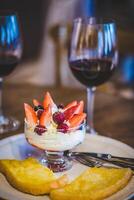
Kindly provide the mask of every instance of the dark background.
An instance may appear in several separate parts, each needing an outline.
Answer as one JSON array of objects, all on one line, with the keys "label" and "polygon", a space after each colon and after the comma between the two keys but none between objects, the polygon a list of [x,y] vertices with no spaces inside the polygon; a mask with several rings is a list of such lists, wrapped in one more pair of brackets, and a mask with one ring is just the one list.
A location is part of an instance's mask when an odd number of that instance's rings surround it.
[{"label": "dark background", "polygon": [[[37,59],[40,53],[41,48],[42,40],[45,35],[45,22],[49,7],[52,1],[53,0],[25,0],[21,1],[17,0],[0,0],[0,11],[5,10],[10,10],[17,11],[19,15],[23,32],[24,49],[23,56],[23,61],[26,60]],[[94,0],[95,10],[95,12],[97,16],[101,16],[107,19],[112,19],[116,21],[118,27],[119,41],[119,50],[120,54],[124,55],[127,54],[133,54],[134,52],[134,39],[133,35],[134,31],[134,0]],[[84,3],[85,0],[80,0]],[[54,1],[58,1],[60,0],[56,0]]]},{"label": "dark background", "polygon": [[0,11],[5,10],[12,10],[17,12],[19,16],[21,24],[21,29],[23,30],[22,35],[24,44],[23,59],[24,60],[32,59],[36,59],[39,55],[40,54],[41,44],[44,32],[44,28],[45,20],[49,4],[47,0],[4,0],[0,0]]}]

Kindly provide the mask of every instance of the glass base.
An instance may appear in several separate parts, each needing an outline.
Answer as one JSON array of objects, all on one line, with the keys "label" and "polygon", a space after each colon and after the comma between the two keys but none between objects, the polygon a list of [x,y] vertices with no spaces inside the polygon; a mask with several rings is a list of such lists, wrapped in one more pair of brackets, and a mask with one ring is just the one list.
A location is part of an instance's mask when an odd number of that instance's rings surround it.
[{"label": "glass base", "polygon": [[86,132],[89,134],[98,135],[98,133],[94,130],[96,129],[91,128],[88,124],[86,127]]},{"label": "glass base", "polygon": [[0,118],[0,134],[2,134],[6,132],[17,130],[19,128],[20,122],[14,118],[12,117],[8,117],[1,115]]},{"label": "glass base", "polygon": [[71,159],[65,156],[64,157],[64,152],[45,151],[44,155],[43,155],[39,161],[40,161],[40,163],[51,169],[54,172],[60,172],[68,170],[72,167],[73,164]]}]

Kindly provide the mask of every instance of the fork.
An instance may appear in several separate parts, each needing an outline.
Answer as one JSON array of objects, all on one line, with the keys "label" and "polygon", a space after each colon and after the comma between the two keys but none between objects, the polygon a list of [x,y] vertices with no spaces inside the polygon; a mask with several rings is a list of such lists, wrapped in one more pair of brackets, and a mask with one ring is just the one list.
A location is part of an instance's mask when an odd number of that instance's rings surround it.
[{"label": "fork", "polygon": [[[77,156],[76,155],[75,160],[76,160],[85,165],[91,167],[102,167],[100,166],[109,167],[107,168],[112,167],[117,167],[115,168],[119,167],[117,168],[121,167],[130,168],[133,170],[134,170],[134,166],[124,163],[116,161],[115,162],[113,161],[104,160],[103,158],[103,160],[99,158],[93,158],[89,156],[81,155]],[[108,165],[106,166],[105,164],[109,164],[109,163],[115,166],[108,166]]]},{"label": "fork", "polygon": [[82,164],[87,166],[90,167],[101,167],[102,166],[102,162],[96,160],[96,161],[91,160],[87,159],[89,160],[86,159],[82,156],[76,156],[74,159]]}]

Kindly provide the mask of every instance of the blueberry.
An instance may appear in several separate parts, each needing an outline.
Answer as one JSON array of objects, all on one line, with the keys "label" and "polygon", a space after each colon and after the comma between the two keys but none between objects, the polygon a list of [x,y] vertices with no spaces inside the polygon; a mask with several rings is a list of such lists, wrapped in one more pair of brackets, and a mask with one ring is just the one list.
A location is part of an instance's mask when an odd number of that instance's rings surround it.
[{"label": "blueberry", "polygon": [[40,109],[44,110],[44,107],[42,105],[38,105],[38,109]]},{"label": "blueberry", "polygon": [[63,109],[64,107],[64,105],[63,104],[59,104],[57,107],[59,108],[57,109]]},{"label": "blueberry", "polygon": [[34,106],[34,111],[37,111],[38,110],[38,106]]},{"label": "blueberry", "polygon": [[36,106],[34,107],[34,111],[40,110],[38,109],[44,110],[43,106],[41,105]]}]

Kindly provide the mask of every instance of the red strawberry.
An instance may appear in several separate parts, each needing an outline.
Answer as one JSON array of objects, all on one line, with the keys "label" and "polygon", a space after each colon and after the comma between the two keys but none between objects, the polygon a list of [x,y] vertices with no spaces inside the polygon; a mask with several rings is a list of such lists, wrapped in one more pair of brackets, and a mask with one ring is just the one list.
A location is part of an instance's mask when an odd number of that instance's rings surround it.
[{"label": "red strawberry", "polygon": [[47,108],[46,109],[46,111],[45,109],[40,118],[39,124],[42,126],[48,127],[46,126],[49,125],[52,118],[52,114],[51,107],[49,104]]},{"label": "red strawberry", "polygon": [[37,124],[38,119],[35,112],[31,106],[29,104],[25,103],[24,104],[24,108],[27,122],[29,122],[29,123],[34,125]]},{"label": "red strawberry", "polygon": [[83,112],[83,109],[84,103],[85,102],[81,101],[76,105],[71,107],[64,111],[65,120],[67,120],[73,117],[74,114],[79,114]]},{"label": "red strawberry", "polygon": [[79,114],[83,112],[84,106],[84,101],[80,101],[77,105],[77,108],[74,114]]},{"label": "red strawberry", "polygon": [[69,119],[68,123],[69,121],[69,126],[70,128],[74,128],[80,125],[82,122],[86,117],[86,113],[82,113],[74,115],[71,119]]},{"label": "red strawberry", "polygon": [[78,106],[79,105],[74,105],[76,106],[73,106],[68,109],[64,111],[65,120],[67,120],[73,116],[77,110]]},{"label": "red strawberry", "polygon": [[44,110],[45,109],[49,106],[47,105],[53,106],[54,104],[54,102],[49,92],[46,92],[43,103]]},{"label": "red strawberry", "polygon": [[33,102],[34,106],[37,106],[41,105],[38,100],[34,99],[33,98]]},{"label": "red strawberry", "polygon": [[64,111],[72,107],[72,106],[76,106],[77,105],[77,101],[74,101],[68,104],[64,107]]}]

